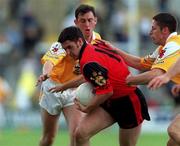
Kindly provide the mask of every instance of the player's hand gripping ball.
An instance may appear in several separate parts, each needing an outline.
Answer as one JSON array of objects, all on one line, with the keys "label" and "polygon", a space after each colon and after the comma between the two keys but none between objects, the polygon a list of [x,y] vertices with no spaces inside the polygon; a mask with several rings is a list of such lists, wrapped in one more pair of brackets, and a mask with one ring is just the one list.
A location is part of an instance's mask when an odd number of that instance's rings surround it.
[{"label": "player's hand gripping ball", "polygon": [[78,99],[81,104],[86,106],[95,95],[93,92],[93,85],[87,82],[86,82],[82,84],[77,88],[76,93],[76,95],[77,101]]}]

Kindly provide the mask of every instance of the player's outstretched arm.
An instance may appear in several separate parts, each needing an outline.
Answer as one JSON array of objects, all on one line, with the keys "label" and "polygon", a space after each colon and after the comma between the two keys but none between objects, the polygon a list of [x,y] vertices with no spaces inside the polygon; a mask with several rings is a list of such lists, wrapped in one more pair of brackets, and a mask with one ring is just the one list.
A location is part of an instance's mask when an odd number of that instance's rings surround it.
[{"label": "player's outstretched arm", "polygon": [[129,86],[130,85],[142,85],[146,84],[150,81],[157,76],[164,74],[164,71],[160,69],[153,69],[149,71],[148,71],[135,75],[131,75],[131,73],[128,77],[127,75],[126,82]]},{"label": "player's outstretched arm", "polygon": [[43,66],[43,70],[41,75],[39,76],[37,82],[36,81],[36,86],[40,85],[42,82],[49,78],[49,75],[52,70],[53,66],[54,66],[52,62],[50,61],[46,61]]},{"label": "player's outstretched arm", "polygon": [[72,88],[74,88],[85,82],[85,80],[83,76],[84,75],[80,75],[74,79],[60,85],[58,85],[54,87],[53,86],[50,90],[49,88],[49,92],[55,93],[56,92],[62,92],[67,89]]},{"label": "player's outstretched arm", "polygon": [[144,68],[141,64],[141,58],[137,56],[132,55],[128,53],[127,53],[121,49],[117,48],[114,46],[108,41],[104,40],[99,40],[97,39],[95,40],[97,44],[101,44],[107,46],[107,47],[112,49],[113,50],[123,58],[127,65],[138,70],[144,70]]},{"label": "player's outstretched arm", "polygon": [[95,109],[106,100],[111,96],[113,95],[113,92],[110,92],[105,94],[99,95],[95,95],[92,99],[89,104],[85,106],[80,103],[77,99],[75,99],[75,103],[78,109],[79,110],[85,113],[89,113]]},{"label": "player's outstretched arm", "polygon": [[158,76],[154,78],[148,83],[147,87],[152,90],[154,90],[162,86],[162,85],[167,83],[168,81],[169,83],[170,78],[168,77],[166,73],[165,74]]}]

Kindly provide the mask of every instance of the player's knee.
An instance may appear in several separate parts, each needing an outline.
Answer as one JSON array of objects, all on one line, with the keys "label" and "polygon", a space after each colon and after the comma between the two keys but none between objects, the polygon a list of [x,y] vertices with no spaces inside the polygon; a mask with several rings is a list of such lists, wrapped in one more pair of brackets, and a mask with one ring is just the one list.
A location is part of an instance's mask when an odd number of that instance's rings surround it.
[{"label": "player's knee", "polygon": [[77,128],[74,134],[74,136],[76,140],[76,142],[80,143],[85,141],[89,139],[90,136],[88,135],[90,134],[86,133],[88,132],[80,128]]},{"label": "player's knee", "polygon": [[170,138],[167,143],[167,146],[171,146],[174,145],[174,141]]},{"label": "player's knee", "polygon": [[175,134],[173,128],[174,130],[173,125],[170,125],[167,130],[168,134],[170,138],[174,139]]},{"label": "player's knee", "polygon": [[168,135],[178,143],[180,143],[180,132],[178,128],[172,123],[168,128]]},{"label": "player's knee", "polygon": [[170,140],[168,140],[167,145],[168,146],[172,145],[170,144]]}]

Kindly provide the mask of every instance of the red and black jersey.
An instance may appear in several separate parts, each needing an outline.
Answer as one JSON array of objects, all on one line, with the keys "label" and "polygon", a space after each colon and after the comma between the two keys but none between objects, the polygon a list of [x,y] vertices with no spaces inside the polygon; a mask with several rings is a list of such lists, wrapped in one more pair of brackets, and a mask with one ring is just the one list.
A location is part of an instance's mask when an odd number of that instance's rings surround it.
[{"label": "red and black jersey", "polygon": [[127,66],[121,57],[116,53],[112,50],[102,45],[95,45],[87,44],[85,43],[82,47],[80,53],[79,59],[80,59],[81,72],[82,72],[86,80],[90,82],[95,86],[95,90],[96,94],[103,94],[108,93],[113,91],[113,96],[110,98],[117,98],[131,94],[137,88],[126,85],[126,78],[129,74],[130,73]]}]

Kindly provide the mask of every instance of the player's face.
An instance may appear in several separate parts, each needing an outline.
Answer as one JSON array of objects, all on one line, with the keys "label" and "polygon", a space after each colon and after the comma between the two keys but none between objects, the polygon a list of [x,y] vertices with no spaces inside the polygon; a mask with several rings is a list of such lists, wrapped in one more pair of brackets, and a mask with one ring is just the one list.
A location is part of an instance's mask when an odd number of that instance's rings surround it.
[{"label": "player's face", "polygon": [[82,44],[82,40],[79,39],[78,41],[70,41],[68,40],[63,43],[62,42],[62,47],[65,49],[67,54],[68,54],[75,59],[78,59],[80,50],[82,46],[83,42]]},{"label": "player's face", "polygon": [[97,21],[97,17],[95,17],[91,11],[89,12],[88,12],[84,14],[83,15],[79,14],[77,19],[74,21],[77,27],[79,27],[79,28],[82,32],[86,40],[90,37],[92,37],[92,34],[94,33],[92,33],[95,28]]},{"label": "player's face", "polygon": [[163,28],[162,31],[160,27],[155,20],[153,20],[152,23],[152,27],[150,31],[150,36],[154,44],[159,45],[164,45],[164,39]]}]

